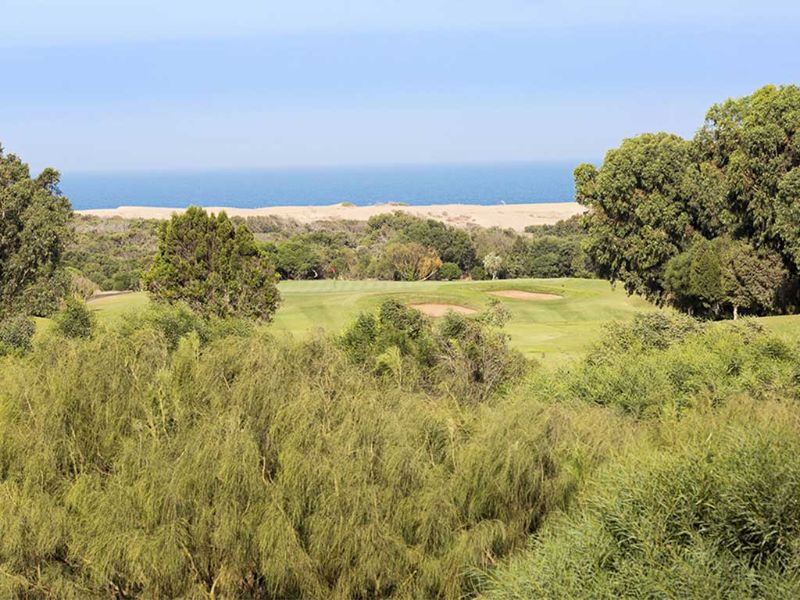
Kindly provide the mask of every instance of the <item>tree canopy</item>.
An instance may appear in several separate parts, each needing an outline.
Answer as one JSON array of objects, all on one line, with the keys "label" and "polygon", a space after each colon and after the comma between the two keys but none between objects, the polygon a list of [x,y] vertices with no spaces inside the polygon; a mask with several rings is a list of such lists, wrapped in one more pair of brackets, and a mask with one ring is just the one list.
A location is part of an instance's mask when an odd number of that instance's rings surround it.
[{"label": "tree canopy", "polygon": [[[758,313],[795,310],[797,305],[796,285],[800,251],[800,88],[793,86],[765,86],[749,96],[715,105],[708,112],[704,124],[691,141],[669,133],[647,134],[624,140],[621,146],[608,152],[600,169],[584,164],[575,169],[576,200],[590,208],[584,222],[589,234],[586,251],[601,276],[623,283],[628,293],[637,293],[660,303],[669,302],[687,310],[729,314],[741,308]],[[719,238],[728,240],[713,247],[704,243]]]},{"label": "tree canopy", "polygon": [[31,177],[29,167],[14,154],[5,154],[0,145],[0,315],[21,312],[37,316],[45,316],[57,308],[59,301],[67,292],[69,279],[61,267],[61,257],[70,231],[69,225],[72,214],[71,205],[58,189],[59,173],[47,167],[37,178]]},{"label": "tree canopy", "polygon": [[269,320],[279,304],[279,293],[275,284],[275,272],[267,254],[258,246],[251,232],[242,224],[236,227],[223,211],[214,217],[198,207],[191,207],[181,215],[175,215],[163,225],[160,234],[158,250],[151,268],[145,277],[146,286],[156,301],[167,302],[184,302],[200,314],[219,317],[233,316],[263,320]]}]

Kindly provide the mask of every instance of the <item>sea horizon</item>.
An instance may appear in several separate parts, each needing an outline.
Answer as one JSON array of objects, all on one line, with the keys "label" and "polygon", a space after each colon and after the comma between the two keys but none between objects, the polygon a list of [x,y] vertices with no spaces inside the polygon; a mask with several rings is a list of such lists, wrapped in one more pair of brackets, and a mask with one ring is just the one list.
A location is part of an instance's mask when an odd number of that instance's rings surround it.
[{"label": "sea horizon", "polygon": [[554,161],[405,165],[240,168],[139,170],[131,171],[62,172],[61,190],[70,200],[75,210],[110,209],[125,206],[162,207],[182,207],[190,205],[221,206],[240,208],[264,208],[282,206],[324,206],[345,203],[361,206],[396,203],[410,205],[466,204],[485,205],[574,202],[573,168],[581,161]]}]

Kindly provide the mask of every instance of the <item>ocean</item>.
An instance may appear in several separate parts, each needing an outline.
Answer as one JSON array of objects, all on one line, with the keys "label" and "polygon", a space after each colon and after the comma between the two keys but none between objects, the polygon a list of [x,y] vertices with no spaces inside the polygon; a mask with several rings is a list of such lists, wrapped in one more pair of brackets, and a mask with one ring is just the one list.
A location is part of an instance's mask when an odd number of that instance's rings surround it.
[{"label": "ocean", "polygon": [[574,199],[572,172],[578,161],[565,162],[510,163],[498,164],[407,166],[193,170],[62,173],[61,189],[76,210],[117,207],[123,205],[166,207],[180,207],[192,204],[252,208],[275,206],[326,205],[344,202],[361,205],[395,202],[417,205],[459,203],[472,204],[567,202]]}]

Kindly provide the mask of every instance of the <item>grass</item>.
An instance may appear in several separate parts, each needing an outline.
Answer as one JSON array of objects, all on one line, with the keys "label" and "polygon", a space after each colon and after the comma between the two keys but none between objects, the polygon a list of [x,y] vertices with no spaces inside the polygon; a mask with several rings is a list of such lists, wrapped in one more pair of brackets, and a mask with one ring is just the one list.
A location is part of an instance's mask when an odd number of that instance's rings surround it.
[{"label": "grass", "polygon": [[[285,281],[279,285],[283,301],[272,326],[274,330],[289,332],[298,337],[319,327],[338,334],[360,312],[375,309],[385,297],[395,297],[406,303],[439,303],[456,304],[482,310],[490,299],[488,291],[513,289],[552,293],[562,296],[559,300],[537,301],[500,298],[501,302],[511,311],[512,317],[505,329],[511,337],[511,345],[548,365],[558,365],[580,354],[599,334],[601,323],[616,319],[625,319],[642,310],[654,310],[652,306],[640,298],[627,296],[621,288],[614,289],[605,281],[581,279],[528,279],[472,282],[410,282],[325,280],[321,281]],[[107,297],[92,301],[91,305],[102,320],[115,320],[129,310],[140,310],[149,302],[143,292]]]}]

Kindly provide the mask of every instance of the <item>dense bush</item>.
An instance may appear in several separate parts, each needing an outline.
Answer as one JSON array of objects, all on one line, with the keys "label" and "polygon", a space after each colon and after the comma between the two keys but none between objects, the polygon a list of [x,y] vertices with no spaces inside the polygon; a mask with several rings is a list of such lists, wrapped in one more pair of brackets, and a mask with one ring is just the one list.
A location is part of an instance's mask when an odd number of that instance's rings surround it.
[{"label": "dense bush", "polygon": [[27,351],[31,349],[31,344],[36,328],[34,321],[31,318],[24,315],[17,315],[0,319],[0,356],[15,351]]},{"label": "dense bush", "polygon": [[173,351],[183,337],[191,334],[196,336],[201,344],[206,344],[212,341],[228,337],[245,337],[251,334],[253,330],[253,324],[249,320],[228,318],[223,319],[201,315],[193,311],[187,304],[178,302],[171,304],[150,304],[145,311],[128,315],[117,330],[123,335],[133,335],[141,329],[152,329],[162,336],[169,351]]},{"label": "dense bush", "polygon": [[67,299],[64,308],[54,316],[54,321],[56,326],[56,330],[62,335],[69,338],[86,338],[92,335],[95,322],[95,317],[88,307],[85,302],[77,298],[73,297]]},{"label": "dense bush", "polygon": [[376,314],[366,313],[361,315],[341,337],[340,344],[356,363],[368,367],[377,374],[391,377],[399,384],[412,388],[419,386],[440,391],[462,404],[483,400],[524,373],[524,362],[521,355],[509,349],[505,335],[490,326],[493,319],[471,319],[451,312],[436,324],[415,310],[405,306],[392,298],[384,302]]},{"label": "dense bush", "polygon": [[488,277],[486,271],[483,266],[474,266],[470,271],[470,278],[473,280],[484,280]]},{"label": "dense bush", "polygon": [[294,235],[290,239],[274,244],[274,257],[277,271],[285,278],[294,279],[312,279],[335,278],[342,274],[346,274],[351,270],[355,255],[351,240],[344,233],[315,232]]},{"label": "dense bush", "polygon": [[461,278],[462,274],[461,268],[455,263],[450,262],[446,262],[441,265],[438,271],[438,279],[451,281],[452,280],[457,280]]},{"label": "dense bush", "polygon": [[618,324],[607,328],[602,340],[553,394],[564,402],[573,399],[609,406],[638,418],[656,418],[681,412],[691,407],[718,404],[737,394],[757,398],[796,398],[798,392],[795,379],[798,369],[793,348],[782,339],[765,334],[759,326],[746,320],[726,327],[699,327],[688,318],[683,319],[656,315],[638,319],[628,325]]},{"label": "dense bush", "polygon": [[[303,224],[276,217],[256,217],[231,219],[234,226],[245,225],[253,233],[283,279],[320,279],[327,278],[372,279],[420,278],[416,265],[424,259],[427,265],[456,265],[462,274],[482,268],[482,261],[487,254],[493,253],[500,257],[503,267],[497,274],[501,277],[583,277],[591,275],[591,266],[580,242],[585,236],[576,217],[554,225],[528,227],[525,235],[509,230],[472,226],[466,230],[403,213],[376,216],[368,222],[337,220]],[[139,290],[142,275],[148,270],[157,251],[159,221],[78,216],[74,224],[75,235],[65,251],[65,263],[78,270],[104,290]],[[446,266],[444,275],[434,269],[439,279],[458,278],[453,266]],[[422,268],[423,278],[432,272]],[[412,269],[407,266],[412,258]]]},{"label": "dense bush", "polygon": [[800,595],[800,424],[795,407],[772,403],[760,406],[747,403],[718,414],[701,413],[682,422],[671,421],[663,425],[664,444],[635,452],[609,465],[583,493],[578,511],[554,521],[528,551],[491,576],[486,598],[609,598],[632,597],[731,598],[788,598]]},{"label": "dense bush", "polygon": [[[161,306],[87,339],[44,338],[24,357],[4,356],[0,383],[0,596],[87,597],[419,597],[464,598],[483,592],[498,597],[613,597],[663,593],[672,597],[796,596],[800,541],[800,423],[795,406],[800,365],[792,345],[746,321],[733,326],[703,325],[664,313],[613,326],[589,359],[554,372],[538,369],[516,386],[515,358],[490,323],[503,323],[496,306],[475,319],[452,315],[434,322],[403,306],[387,302],[376,315],[365,314],[339,339],[280,340],[237,321],[205,319],[180,306]],[[505,563],[534,535],[533,548]]]},{"label": "dense bush", "polygon": [[457,598],[473,589],[470,573],[490,565],[518,545],[573,488],[574,471],[559,469],[557,451],[571,418],[543,405],[520,410],[494,410],[489,404],[464,407],[441,396],[409,391],[390,377],[372,376],[324,338],[293,344],[260,334],[201,342],[191,331],[172,353],[163,333],[145,325],[121,333],[105,332],[85,340],[45,340],[25,361],[3,363],[0,381],[0,596],[95,597],[437,597]]},{"label": "dense bush", "polygon": [[70,279],[70,283],[69,290],[72,296],[76,296],[85,300],[89,298],[96,293],[101,288],[90,279],[86,277],[78,270],[73,267],[67,267],[66,271]]},{"label": "dense bush", "polygon": [[454,262],[462,269],[468,269],[476,264],[475,247],[469,235],[463,230],[445,224],[433,219],[422,219],[397,210],[395,213],[375,215],[368,220],[369,231],[368,238],[372,240],[382,239],[405,243],[413,242],[427,248],[432,248],[443,262]]}]

